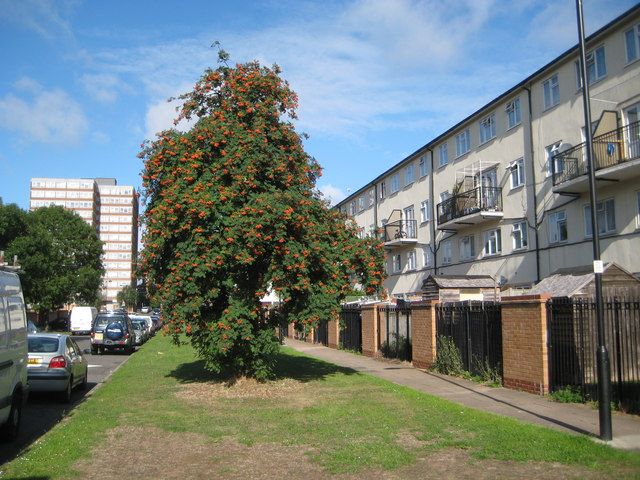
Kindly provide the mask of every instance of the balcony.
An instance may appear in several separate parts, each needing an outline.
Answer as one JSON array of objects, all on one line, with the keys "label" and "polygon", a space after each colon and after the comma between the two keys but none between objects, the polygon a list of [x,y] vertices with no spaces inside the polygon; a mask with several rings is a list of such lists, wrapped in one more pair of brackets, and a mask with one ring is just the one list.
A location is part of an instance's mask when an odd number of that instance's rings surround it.
[{"label": "balcony", "polygon": [[417,243],[417,220],[397,220],[399,221],[390,222],[383,226],[383,230],[382,239],[386,248],[391,249],[400,248],[407,245],[413,245]]},{"label": "balcony", "polygon": [[479,186],[470,190],[455,195],[441,202],[437,207],[438,229],[443,230],[458,230],[470,225],[474,225],[488,221],[499,219],[503,217],[502,198],[502,188],[498,187],[485,187]]},{"label": "balcony", "polygon": [[[636,122],[593,138],[593,150],[596,180],[598,186],[612,182],[617,182],[634,177],[640,176],[640,122]],[[586,143],[584,142],[568,150],[555,155],[552,163],[553,189],[554,193],[577,194],[588,191],[589,187],[588,176],[588,168],[586,158]]]}]

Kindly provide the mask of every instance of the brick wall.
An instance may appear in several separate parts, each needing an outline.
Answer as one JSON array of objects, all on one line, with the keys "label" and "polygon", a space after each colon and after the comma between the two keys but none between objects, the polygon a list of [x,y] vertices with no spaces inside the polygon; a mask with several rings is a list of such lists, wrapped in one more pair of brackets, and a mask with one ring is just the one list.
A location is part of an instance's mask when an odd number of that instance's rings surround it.
[{"label": "brick wall", "polygon": [[335,349],[339,348],[339,330],[340,326],[339,324],[339,320],[335,319],[337,320],[332,320],[328,322],[328,346]]},{"label": "brick wall", "polygon": [[518,297],[502,297],[502,331],[503,353],[503,383],[505,387],[540,394],[546,394],[549,390],[549,382],[547,340],[546,302],[550,297],[546,295],[527,295]]},{"label": "brick wall", "polygon": [[364,356],[375,357],[379,349],[378,342],[378,313],[377,304],[369,304],[361,306],[362,333],[362,352]]},{"label": "brick wall", "polygon": [[295,329],[293,323],[289,323],[288,325],[287,336],[290,338],[294,338],[295,334]]},{"label": "brick wall", "polygon": [[412,323],[411,327],[412,347],[412,363],[414,367],[425,369],[430,367],[435,360],[436,354],[436,308],[437,300],[433,300],[416,303],[412,303]]}]

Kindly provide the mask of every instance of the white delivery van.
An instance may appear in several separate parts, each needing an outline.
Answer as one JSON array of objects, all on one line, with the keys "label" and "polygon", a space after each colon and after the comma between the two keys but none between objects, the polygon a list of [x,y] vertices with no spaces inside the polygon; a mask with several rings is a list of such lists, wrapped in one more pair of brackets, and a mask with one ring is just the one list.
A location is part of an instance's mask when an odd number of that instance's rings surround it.
[{"label": "white delivery van", "polygon": [[70,332],[73,334],[89,334],[92,329],[93,323],[98,313],[96,307],[84,306],[77,306],[72,309],[70,316]]},{"label": "white delivery van", "polygon": [[4,270],[0,266],[0,439],[7,441],[15,438],[18,433],[23,405],[27,398],[28,393],[27,372],[27,338],[25,305],[20,282],[18,275]]}]

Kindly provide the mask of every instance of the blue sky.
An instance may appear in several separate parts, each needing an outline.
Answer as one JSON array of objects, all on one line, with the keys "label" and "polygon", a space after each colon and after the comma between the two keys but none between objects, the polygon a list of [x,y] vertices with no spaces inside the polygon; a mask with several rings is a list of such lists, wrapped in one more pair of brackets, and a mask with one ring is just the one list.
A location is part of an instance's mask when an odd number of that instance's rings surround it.
[{"label": "blue sky", "polygon": [[[233,63],[256,59],[266,64],[278,63],[300,99],[298,130],[310,135],[304,146],[325,168],[317,186],[335,201],[361,186],[577,42],[574,0],[465,0],[255,1],[162,1],[0,0],[0,197],[27,209],[30,177],[116,177],[120,184],[140,185],[141,161],[136,157],[142,141],[171,125],[176,111],[165,99],[189,90],[206,66],[215,66],[216,51],[209,46],[217,39],[230,54]],[[637,3],[629,0],[584,0],[587,29],[590,33]]]}]

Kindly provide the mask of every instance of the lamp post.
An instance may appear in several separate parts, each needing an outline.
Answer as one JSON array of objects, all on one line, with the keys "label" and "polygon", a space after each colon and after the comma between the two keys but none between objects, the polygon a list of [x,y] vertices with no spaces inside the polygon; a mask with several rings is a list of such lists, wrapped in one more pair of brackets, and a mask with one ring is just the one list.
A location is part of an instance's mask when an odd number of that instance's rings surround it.
[{"label": "lamp post", "polygon": [[589,180],[590,202],[595,283],[598,346],[596,355],[597,359],[598,389],[600,438],[607,441],[612,439],[612,433],[610,399],[611,382],[610,373],[609,356],[605,342],[604,319],[604,310],[602,294],[602,280],[601,275],[603,270],[600,255],[599,231],[597,217],[597,204],[595,171],[591,125],[591,117],[589,95],[589,87],[586,62],[584,27],[582,0],[576,0],[576,4],[580,55],[580,72],[583,90],[583,100],[585,123],[585,139]]}]

